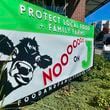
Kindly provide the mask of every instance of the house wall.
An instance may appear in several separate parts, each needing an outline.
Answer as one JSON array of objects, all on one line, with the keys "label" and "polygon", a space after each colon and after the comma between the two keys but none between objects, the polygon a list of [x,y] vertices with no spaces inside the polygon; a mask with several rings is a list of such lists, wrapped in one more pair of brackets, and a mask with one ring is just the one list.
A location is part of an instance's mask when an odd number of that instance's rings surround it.
[{"label": "house wall", "polygon": [[72,16],[70,17],[76,20],[83,21],[84,21],[85,15],[85,10],[86,4],[86,0],[80,0],[80,2],[74,12]]}]

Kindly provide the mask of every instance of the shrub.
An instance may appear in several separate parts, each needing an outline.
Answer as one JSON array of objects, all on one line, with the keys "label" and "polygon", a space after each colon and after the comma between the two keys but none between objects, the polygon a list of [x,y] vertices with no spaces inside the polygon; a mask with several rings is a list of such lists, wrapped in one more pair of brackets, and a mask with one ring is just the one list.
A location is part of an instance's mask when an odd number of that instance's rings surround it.
[{"label": "shrub", "polygon": [[95,106],[98,106],[105,109],[110,107],[110,91],[104,91],[106,92],[102,92],[93,97],[92,102]]}]

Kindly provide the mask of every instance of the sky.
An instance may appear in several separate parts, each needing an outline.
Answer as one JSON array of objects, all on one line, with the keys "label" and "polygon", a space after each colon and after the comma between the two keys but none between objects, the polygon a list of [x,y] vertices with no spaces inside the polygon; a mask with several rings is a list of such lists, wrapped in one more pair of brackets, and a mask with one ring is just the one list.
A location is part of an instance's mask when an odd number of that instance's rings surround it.
[{"label": "sky", "polygon": [[110,2],[108,3],[93,13],[87,17],[86,16],[85,22],[89,24],[97,21],[106,20],[110,20]]}]

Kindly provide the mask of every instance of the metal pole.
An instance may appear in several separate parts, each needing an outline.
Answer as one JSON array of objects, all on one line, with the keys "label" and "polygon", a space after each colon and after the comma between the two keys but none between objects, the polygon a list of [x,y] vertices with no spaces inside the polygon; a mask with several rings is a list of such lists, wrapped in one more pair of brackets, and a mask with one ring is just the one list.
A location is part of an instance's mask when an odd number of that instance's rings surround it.
[{"label": "metal pole", "polygon": [[66,9],[68,5],[68,1],[67,3],[66,0],[65,1],[65,5],[63,9],[64,12],[65,10],[65,17],[66,15],[66,11],[67,13]]},{"label": "metal pole", "polygon": [[44,0],[42,0],[42,6],[45,7],[45,5]]},{"label": "metal pole", "polygon": [[65,17],[66,15],[66,0],[65,1],[65,7],[64,12],[65,10]]},{"label": "metal pole", "polygon": [[56,1],[52,0],[51,7],[52,11],[55,11],[55,2]]}]

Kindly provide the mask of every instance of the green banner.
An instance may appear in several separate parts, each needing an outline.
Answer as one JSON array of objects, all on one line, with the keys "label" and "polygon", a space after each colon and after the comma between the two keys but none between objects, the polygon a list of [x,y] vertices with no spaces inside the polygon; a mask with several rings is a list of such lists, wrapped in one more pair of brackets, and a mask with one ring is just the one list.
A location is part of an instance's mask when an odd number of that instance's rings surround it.
[{"label": "green banner", "polygon": [[70,19],[56,13],[54,13],[38,6],[31,4],[22,0],[9,0],[11,1],[5,0],[1,0],[0,3],[0,23],[0,29],[14,30],[18,31],[33,32],[41,33],[54,34],[62,35],[73,36],[79,36],[89,38],[93,38],[94,30],[93,26],[86,25],[86,24],[81,22]]}]

